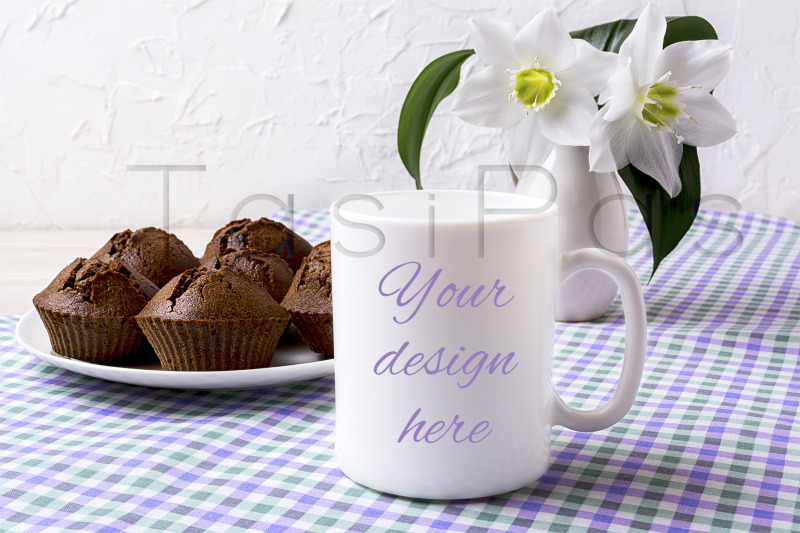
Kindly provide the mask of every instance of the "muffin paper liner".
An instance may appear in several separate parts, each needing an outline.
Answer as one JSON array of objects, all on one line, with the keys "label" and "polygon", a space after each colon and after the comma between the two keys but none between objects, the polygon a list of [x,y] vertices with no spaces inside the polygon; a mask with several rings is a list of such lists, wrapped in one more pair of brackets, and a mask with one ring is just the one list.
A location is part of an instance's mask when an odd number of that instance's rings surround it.
[{"label": "muffin paper liner", "polygon": [[290,313],[293,322],[297,328],[301,336],[312,351],[330,356],[334,356],[333,329],[333,321],[332,314],[326,313],[312,313],[295,310],[287,308],[286,310]]},{"label": "muffin paper liner", "polygon": [[266,367],[270,365],[278,340],[289,322],[288,318],[276,318],[229,320],[175,320],[138,316],[136,320],[155,351],[164,370],[179,371],[206,371],[250,369]]},{"label": "muffin paper liner", "polygon": [[137,349],[141,347],[144,341],[144,336],[133,317],[99,317],[75,315],[58,312],[35,306],[47,331],[53,351],[60,355],[92,363],[114,365],[129,364],[137,359]]}]

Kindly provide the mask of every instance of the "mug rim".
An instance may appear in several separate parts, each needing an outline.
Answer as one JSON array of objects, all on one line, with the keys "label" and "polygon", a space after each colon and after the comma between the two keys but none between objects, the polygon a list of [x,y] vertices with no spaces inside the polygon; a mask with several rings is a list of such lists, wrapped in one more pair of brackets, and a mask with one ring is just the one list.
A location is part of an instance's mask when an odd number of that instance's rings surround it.
[{"label": "mug rim", "polygon": [[[522,198],[532,202],[536,201],[539,205],[530,205],[534,212],[500,213],[487,213],[482,220],[486,224],[516,223],[553,217],[559,214],[558,206],[551,200],[547,206],[548,200],[514,192],[496,191],[482,191],[486,196]],[[470,189],[407,189],[405,190],[393,190],[364,193],[358,193],[342,196],[332,203],[329,209],[331,214],[335,215],[334,211],[339,203],[348,198],[359,196],[378,198],[404,195],[413,196],[426,196],[432,194],[446,194],[462,196],[478,195],[481,191]],[[386,215],[379,212],[371,213],[339,207],[347,213],[348,220],[352,222],[371,222],[412,224],[429,222],[427,218]],[[436,224],[455,224],[474,223],[477,217],[472,218],[436,219]],[[509,209],[520,210],[526,208],[520,207],[510,207]]]}]

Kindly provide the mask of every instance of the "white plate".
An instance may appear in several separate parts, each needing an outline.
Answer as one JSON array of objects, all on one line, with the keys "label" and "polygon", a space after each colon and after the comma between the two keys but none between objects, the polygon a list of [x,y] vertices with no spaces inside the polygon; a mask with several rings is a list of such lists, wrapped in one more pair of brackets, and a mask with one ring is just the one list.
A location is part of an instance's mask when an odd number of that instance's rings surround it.
[{"label": "white plate", "polygon": [[31,308],[20,320],[15,331],[17,341],[29,352],[44,361],[65,369],[89,376],[122,383],[153,387],[202,390],[227,389],[248,389],[275,386],[319,378],[334,373],[334,361],[310,351],[305,345],[297,344],[279,346],[275,353],[270,367],[245,370],[194,372],[178,371],[164,371],[158,364],[123,367],[100,365],[61,356],[52,351],[47,332],[36,310]]}]

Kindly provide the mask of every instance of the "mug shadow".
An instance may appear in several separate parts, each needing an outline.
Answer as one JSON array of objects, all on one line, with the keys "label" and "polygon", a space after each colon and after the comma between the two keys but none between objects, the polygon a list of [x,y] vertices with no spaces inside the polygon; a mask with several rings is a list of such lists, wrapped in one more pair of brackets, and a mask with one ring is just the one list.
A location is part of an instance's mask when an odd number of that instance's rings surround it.
[{"label": "mug shadow", "polygon": [[[529,517],[542,513],[576,516],[583,505],[590,513],[602,509],[607,517],[614,513],[621,512],[635,518],[635,512],[624,511],[624,507],[646,507],[655,512],[668,513],[678,519],[691,523],[693,514],[700,510],[707,512],[717,500],[712,493],[718,490],[719,481],[710,481],[709,472],[726,472],[725,465],[714,465],[712,461],[697,461],[705,463],[701,466],[676,453],[668,453],[657,458],[594,458],[585,467],[576,467],[560,456],[567,446],[552,449],[554,459],[549,468],[536,482],[511,492],[485,498],[439,502],[461,508],[473,505],[518,509]],[[744,479],[729,477],[725,486],[726,493],[737,501],[744,496]],[[575,449],[570,447],[568,455],[574,455]],[[563,506],[566,501],[572,505]]]}]

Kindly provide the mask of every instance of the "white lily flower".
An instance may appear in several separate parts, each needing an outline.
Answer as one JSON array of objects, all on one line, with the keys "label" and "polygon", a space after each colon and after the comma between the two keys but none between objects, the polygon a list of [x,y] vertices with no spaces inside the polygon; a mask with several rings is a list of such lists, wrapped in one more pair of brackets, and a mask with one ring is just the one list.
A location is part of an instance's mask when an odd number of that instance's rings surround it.
[{"label": "white lily flower", "polygon": [[590,169],[599,172],[609,172],[622,168],[630,163],[659,182],[673,198],[682,188],[678,170],[684,143],[698,147],[715,145],[730,139],[736,132],[734,118],[710,93],[721,81],[731,67],[732,46],[717,40],[688,41],[675,43],[662,50],[661,46],[666,30],[666,20],[653,5],[649,3],[620,49],[620,56],[628,59],[628,65],[609,80],[610,100],[596,115],[591,126]]},{"label": "white lily flower", "polygon": [[618,55],[599,51],[585,41],[571,38],[558,19],[552,7],[541,12],[522,28],[513,23],[470,19],[470,37],[477,56],[487,67],[466,81],[456,94],[452,110],[460,118],[474,125],[502,128],[502,139],[509,162],[520,177],[524,166],[542,164],[551,152],[554,145],[589,145],[589,126],[598,109],[594,97],[605,88],[611,75],[622,66]]}]

